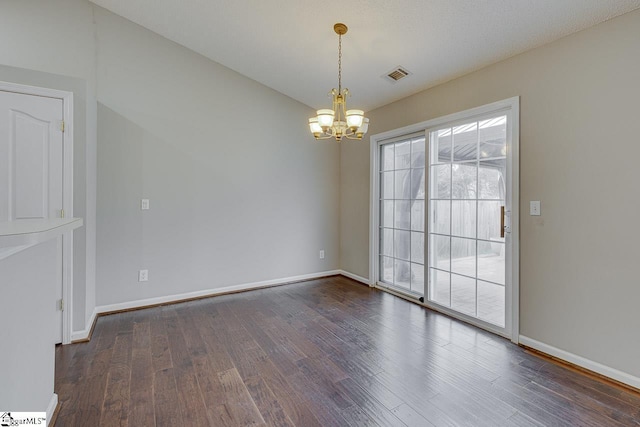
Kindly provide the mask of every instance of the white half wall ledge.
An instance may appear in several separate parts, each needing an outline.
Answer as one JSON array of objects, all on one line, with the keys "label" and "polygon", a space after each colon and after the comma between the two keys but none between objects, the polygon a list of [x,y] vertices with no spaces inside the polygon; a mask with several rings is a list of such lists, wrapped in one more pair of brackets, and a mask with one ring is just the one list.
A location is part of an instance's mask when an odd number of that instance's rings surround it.
[{"label": "white half wall ledge", "polygon": [[558,348],[520,334],[519,339],[520,344],[542,352],[591,371],[635,388],[640,390],[640,378],[627,373],[580,356]]},{"label": "white half wall ledge", "polygon": [[24,219],[0,222],[0,248],[27,248],[83,226],[83,218],[54,218],[52,219]]}]

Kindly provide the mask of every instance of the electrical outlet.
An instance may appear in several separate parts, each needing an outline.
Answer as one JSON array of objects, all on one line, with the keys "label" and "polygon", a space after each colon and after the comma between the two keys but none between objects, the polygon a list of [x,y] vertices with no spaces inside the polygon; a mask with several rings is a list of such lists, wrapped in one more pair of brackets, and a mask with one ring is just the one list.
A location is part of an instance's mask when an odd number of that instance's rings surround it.
[{"label": "electrical outlet", "polygon": [[320,250],[319,253],[319,257],[320,259],[324,259],[325,257],[325,252],[324,250]]},{"label": "electrical outlet", "polygon": [[150,208],[150,204],[149,199],[141,199],[141,210],[149,210]]},{"label": "electrical outlet", "polygon": [[140,282],[144,282],[148,281],[148,270],[144,269],[145,270],[139,270],[139,274],[138,281]]}]

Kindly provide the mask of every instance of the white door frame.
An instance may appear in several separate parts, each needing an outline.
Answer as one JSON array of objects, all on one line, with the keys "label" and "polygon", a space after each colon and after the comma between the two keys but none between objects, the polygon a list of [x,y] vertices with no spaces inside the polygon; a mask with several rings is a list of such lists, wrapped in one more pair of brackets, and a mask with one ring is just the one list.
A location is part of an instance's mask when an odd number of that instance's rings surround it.
[{"label": "white door frame", "polygon": [[[10,92],[59,99],[63,101],[63,118],[64,122],[63,143],[63,209],[66,217],[73,217],[73,99],[73,92],[0,81],[0,91]],[[72,316],[73,264],[73,235],[71,231],[62,235],[62,284],[64,305],[62,331],[62,343],[68,345],[71,341]]]},{"label": "white door frame", "polygon": [[[500,101],[396,129],[370,136],[370,227],[369,236],[370,258],[369,262],[370,268],[369,274],[371,287],[378,287],[379,277],[379,202],[379,148],[382,142],[390,139],[413,134],[420,131],[425,132],[429,129],[451,122],[501,111],[510,111],[510,119],[507,125],[507,132],[511,140],[511,150],[508,154],[511,163],[510,174],[507,180],[507,194],[511,194],[511,245],[510,251],[511,263],[507,263],[506,279],[511,281],[511,295],[508,289],[505,297],[510,303],[511,309],[507,311],[505,329],[510,340],[517,344],[519,339],[519,96]],[[480,323],[489,330],[500,333],[488,324],[446,310],[442,310],[453,316],[469,322]],[[419,303],[430,308],[439,310],[441,309],[427,303],[428,297]],[[425,279],[427,276],[428,263],[425,261]],[[425,230],[427,230],[428,215],[425,215]],[[429,281],[425,280],[425,292]],[[428,246],[425,251],[425,256],[428,256]],[[426,144],[430,135],[426,134]],[[429,175],[425,172],[425,181]],[[425,239],[425,245],[428,245],[428,239]]]}]

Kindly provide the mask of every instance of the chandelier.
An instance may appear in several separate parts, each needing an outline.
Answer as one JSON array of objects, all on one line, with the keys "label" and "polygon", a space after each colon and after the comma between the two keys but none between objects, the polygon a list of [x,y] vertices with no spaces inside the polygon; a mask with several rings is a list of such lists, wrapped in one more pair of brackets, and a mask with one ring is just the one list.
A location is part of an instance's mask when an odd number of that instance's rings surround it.
[{"label": "chandelier", "polygon": [[341,78],[342,60],[342,35],[347,34],[348,28],[344,23],[336,23],[333,30],[339,35],[338,52],[338,89],[333,88],[330,93],[333,100],[333,108],[317,110],[317,116],[309,119],[309,126],[312,134],[317,140],[335,138],[339,143],[344,136],[348,139],[361,140],[363,136],[368,130],[369,119],[364,117],[364,112],[361,110],[347,110],[346,99],[349,94],[349,90],[342,88]]}]

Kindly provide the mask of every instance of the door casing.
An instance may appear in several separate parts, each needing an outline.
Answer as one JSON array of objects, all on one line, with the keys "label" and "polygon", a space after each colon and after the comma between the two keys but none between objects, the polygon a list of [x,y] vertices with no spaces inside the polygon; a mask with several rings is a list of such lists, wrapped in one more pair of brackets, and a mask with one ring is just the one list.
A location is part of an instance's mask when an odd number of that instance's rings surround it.
[{"label": "door casing", "polygon": [[[73,217],[73,118],[73,92],[0,81],[0,91],[59,99],[63,101],[63,118],[64,122],[63,143],[63,207],[66,217]],[[71,336],[73,321],[72,297],[73,293],[73,234],[69,232],[62,235],[62,281],[64,308],[62,319],[62,343],[68,345],[71,341]]]}]

